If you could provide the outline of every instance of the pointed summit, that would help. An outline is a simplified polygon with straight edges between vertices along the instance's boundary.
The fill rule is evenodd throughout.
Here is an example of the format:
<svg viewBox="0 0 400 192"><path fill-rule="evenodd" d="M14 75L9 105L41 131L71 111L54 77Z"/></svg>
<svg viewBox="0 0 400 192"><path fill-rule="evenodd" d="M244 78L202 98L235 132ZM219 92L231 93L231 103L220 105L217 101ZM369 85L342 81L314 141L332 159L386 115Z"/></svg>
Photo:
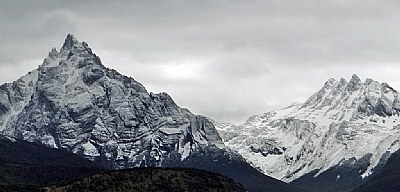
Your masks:
<svg viewBox="0 0 400 192"><path fill-rule="evenodd" d="M353 74L351 80L348 82L352 84L357 84L361 82L361 79L355 74Z"/></svg>
<svg viewBox="0 0 400 192"><path fill-rule="evenodd" d="M94 57L101 63L99 59L92 51L92 50L86 42L82 41L78 41L72 34L68 34L61 49L60 50L60 55L63 56L67 56L67 58L70 58L72 56L84 58L82 57Z"/></svg>
<svg viewBox="0 0 400 192"><path fill-rule="evenodd" d="M62 47L62 49L69 49L73 48L74 45L80 42L70 33L69 33L66 38L64 43Z"/></svg>
<svg viewBox="0 0 400 192"><path fill-rule="evenodd" d="M361 79L355 74L353 74L351 79L348 83L346 89L348 91L353 91L357 90L361 87L360 82L361 84Z"/></svg>
<svg viewBox="0 0 400 192"><path fill-rule="evenodd" d="M55 58L57 57L59 53L58 52L56 49L57 48L53 48L49 53L48 57L49 55L49 57L54 59Z"/></svg>
<svg viewBox="0 0 400 192"><path fill-rule="evenodd" d="M342 78L340 78L339 85L337 86L341 87L345 86L347 83L346 79Z"/></svg>
<svg viewBox="0 0 400 192"><path fill-rule="evenodd" d="M336 83L336 80L334 78L330 78L329 80L325 82L324 87L330 87Z"/></svg>

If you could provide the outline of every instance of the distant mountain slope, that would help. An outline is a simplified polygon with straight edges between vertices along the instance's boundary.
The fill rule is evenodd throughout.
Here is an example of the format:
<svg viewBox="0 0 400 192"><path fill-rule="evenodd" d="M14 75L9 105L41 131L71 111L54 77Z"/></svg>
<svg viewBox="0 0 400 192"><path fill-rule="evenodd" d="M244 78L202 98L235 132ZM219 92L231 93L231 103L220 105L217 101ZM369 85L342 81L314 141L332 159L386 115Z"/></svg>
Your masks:
<svg viewBox="0 0 400 192"><path fill-rule="evenodd" d="M75 154L70 153L64 150L59 150L46 147L40 144L19 140L14 140L14 142L6 138L0 137L0 189L6 189L17 188L23 186L44 186L55 183L72 180L81 177L90 175L104 170L92 162L81 157Z"/></svg>
<svg viewBox="0 0 400 192"><path fill-rule="evenodd" d="M373 175L363 184L354 190L353 192L376 192L380 191L385 192L399 192L400 190L400 151L395 152L397 153L392 154L392 155L388 160L386 164L378 173Z"/></svg>
<svg viewBox="0 0 400 192"><path fill-rule="evenodd" d="M173 191L178 192L184 192L188 191L193 192L208 192L219 191L223 192L227 191L236 192L244 192L245 190L239 183L235 183L232 179L215 173L201 170L184 168L140 168L136 169L122 170L102 173L80 179L76 181L44 188L43 191L48 192L56 192L79 191L83 192L88 191L105 191L146 192L169 192Z"/></svg>
<svg viewBox="0 0 400 192"><path fill-rule="evenodd" d="M220 173L229 177L243 184L246 190L253 192L298 192L303 191L295 187L288 185L288 184L265 175L251 166L239 155L232 153L232 155L225 155L230 152L228 151L216 148L212 148L205 151L198 151L191 155L190 157L186 159L180 164L177 166L184 167L191 167L208 170Z"/></svg>
<svg viewBox="0 0 400 192"><path fill-rule="evenodd" d="M225 145L237 151L255 167L259 168L265 174L299 187L303 187L315 191L350 191L364 182L366 178L372 174L376 168L384 165L389 155L400 148L400 102L399 93L387 84L368 79L362 82L357 75L353 75L350 81L329 79L322 88L303 103L296 103L286 108L250 117L243 125L235 125L227 123L214 123L224 141Z"/></svg>

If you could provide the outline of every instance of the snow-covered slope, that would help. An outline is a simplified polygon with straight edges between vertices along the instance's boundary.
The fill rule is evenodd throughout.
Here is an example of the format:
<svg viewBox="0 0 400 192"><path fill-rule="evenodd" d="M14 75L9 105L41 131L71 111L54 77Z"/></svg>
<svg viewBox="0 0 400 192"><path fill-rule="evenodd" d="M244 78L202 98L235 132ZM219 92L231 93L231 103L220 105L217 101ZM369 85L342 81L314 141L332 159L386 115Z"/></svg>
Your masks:
<svg viewBox="0 0 400 192"><path fill-rule="evenodd" d="M169 95L165 93L156 94L148 93L140 83L129 77L123 76L114 70L104 67L99 57L95 55L85 42L79 42L72 35L68 35L62 48L58 51L53 49L40 67L12 83L7 83L0 86L0 131L2 135L41 143L54 148L63 148L91 159L113 168L122 168L143 165L157 166L162 164L163 159L168 158L171 153L178 153L180 159L185 159L195 150L212 145L221 148L225 147L213 124L204 117L193 115L191 112L176 105Z"/></svg>
<svg viewBox="0 0 400 192"><path fill-rule="evenodd" d="M326 82L322 89L313 95L304 103L296 103L286 108L250 117L244 124L236 125L225 123L215 123L226 145L237 151L255 167L260 168L265 174L287 182L291 182L308 174L316 177L325 172L339 166L356 166L359 178L365 178L373 172L377 165L385 161L390 153L397 151L400 147L400 100L398 92L387 84L368 79L363 82L354 74L349 83L344 79L337 80L331 79ZM340 173L334 176L336 180L344 179Z"/></svg>

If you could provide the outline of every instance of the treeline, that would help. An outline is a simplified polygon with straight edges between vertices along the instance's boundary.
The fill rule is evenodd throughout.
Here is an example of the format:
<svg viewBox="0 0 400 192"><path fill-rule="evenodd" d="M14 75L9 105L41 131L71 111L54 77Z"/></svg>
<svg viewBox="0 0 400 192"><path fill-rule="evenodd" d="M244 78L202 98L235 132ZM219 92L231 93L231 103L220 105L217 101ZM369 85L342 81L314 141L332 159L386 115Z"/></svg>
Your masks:
<svg viewBox="0 0 400 192"><path fill-rule="evenodd" d="M123 170L101 173L71 182L48 187L43 189L43 191L52 192L69 192L80 191L84 192L95 191L142 191L173 192L188 191L199 192L208 191L212 192L227 191L245 191L242 185L227 177L215 173L202 170L186 168L139 168L135 169Z"/></svg>

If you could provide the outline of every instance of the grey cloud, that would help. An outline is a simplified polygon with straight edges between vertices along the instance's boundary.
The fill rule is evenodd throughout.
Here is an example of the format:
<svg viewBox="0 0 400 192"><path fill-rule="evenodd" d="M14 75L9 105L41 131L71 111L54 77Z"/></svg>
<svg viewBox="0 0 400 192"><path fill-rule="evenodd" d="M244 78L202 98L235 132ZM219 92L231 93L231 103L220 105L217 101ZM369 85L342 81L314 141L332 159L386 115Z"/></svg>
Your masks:
<svg viewBox="0 0 400 192"><path fill-rule="evenodd" d="M244 56L241 54L237 54L240 56L232 56L222 59L222 58L211 63L208 65L206 73L210 73L215 78L220 79L228 81L238 80L252 78L256 78L260 76L264 76L269 75L270 71L267 60L263 60L263 57L259 58L253 56L255 55L248 56Z"/></svg>
<svg viewBox="0 0 400 192"><path fill-rule="evenodd" d="M22 6L17 8L12 6L1 6L0 11L2 13L2 17L0 20L1 31L0 32L1 38L0 42L2 45L0 48L0 65L21 65L29 60L42 60L44 56L46 56L51 47L60 44L61 37L65 36L66 31L74 31L74 25L70 18L65 13L48 11L39 12L31 11L28 7Z"/></svg>
<svg viewBox="0 0 400 192"><path fill-rule="evenodd" d="M372 1L354 0L347 1L337 0L326 1L310 0L296 0L238 1L234 0L216 1L103 1L13 1L0 1L0 45L0 82L10 81L39 65L52 47L60 47L67 33L74 33L77 38L87 42L102 59L104 64L136 79L144 84L150 91L159 92L164 91L170 93L178 103L194 111L222 121L243 122L249 115L286 106L296 101L303 101L314 92L318 90L329 77L349 77L355 72L363 78L370 77L380 81L386 81L394 87L400 89L397 70L400 59L400 27L400 2L395 0Z"/></svg>

